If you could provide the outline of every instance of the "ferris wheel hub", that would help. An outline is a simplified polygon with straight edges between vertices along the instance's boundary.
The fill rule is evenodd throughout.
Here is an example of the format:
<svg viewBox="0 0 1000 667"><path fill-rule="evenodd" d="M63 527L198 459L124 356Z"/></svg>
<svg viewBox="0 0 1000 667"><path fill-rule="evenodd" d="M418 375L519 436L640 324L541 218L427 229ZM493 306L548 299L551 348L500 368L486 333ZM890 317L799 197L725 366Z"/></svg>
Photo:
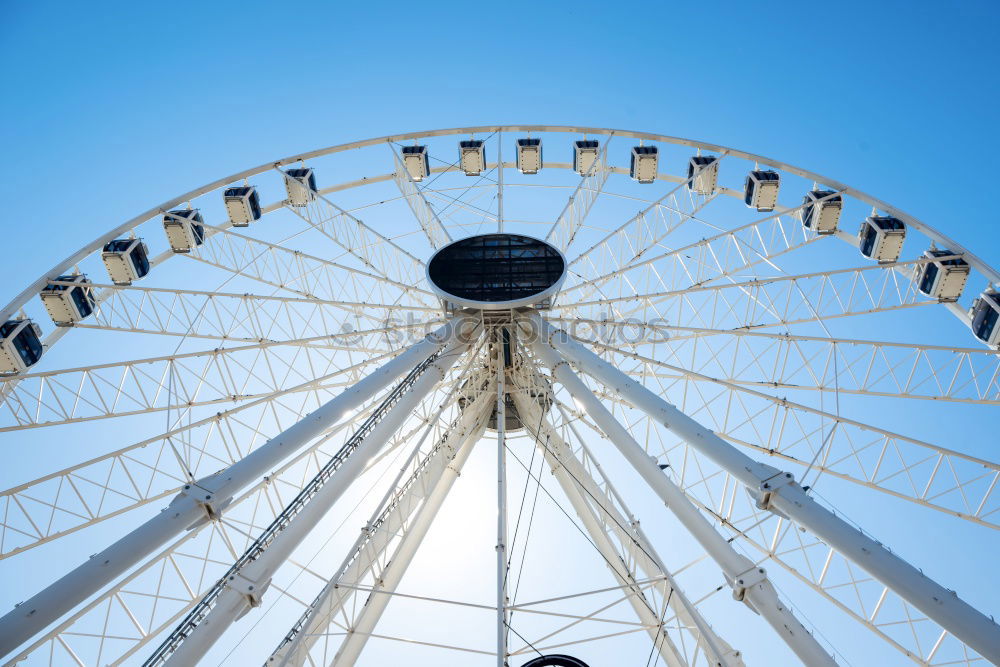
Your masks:
<svg viewBox="0 0 1000 667"><path fill-rule="evenodd" d="M443 300L448 311L463 308L478 311L491 311L533 307L548 310L565 277L567 262L559 250L542 240L515 234L495 233L469 237L452 243L438 250L427 263L427 277L433 289Z"/></svg>

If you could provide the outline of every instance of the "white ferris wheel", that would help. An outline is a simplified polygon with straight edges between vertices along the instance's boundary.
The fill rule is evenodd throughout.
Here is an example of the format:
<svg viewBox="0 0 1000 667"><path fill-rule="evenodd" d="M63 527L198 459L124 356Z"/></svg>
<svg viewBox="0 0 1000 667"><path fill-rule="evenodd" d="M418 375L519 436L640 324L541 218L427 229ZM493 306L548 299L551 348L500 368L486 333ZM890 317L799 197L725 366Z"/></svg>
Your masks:
<svg viewBox="0 0 1000 667"><path fill-rule="evenodd" d="M3 664L527 665L956 664L1000 663L996 597L984 592L1000 525L995 407L1000 401L1000 274L968 250L916 218L847 185L775 160L704 142L632 131L556 126L491 126L422 132L357 141L279 160L207 184L120 224L26 286L0 316L0 423L7 467L0 506L0 555L6 603L0 625ZM967 545L963 562L942 563L954 541Z"/></svg>

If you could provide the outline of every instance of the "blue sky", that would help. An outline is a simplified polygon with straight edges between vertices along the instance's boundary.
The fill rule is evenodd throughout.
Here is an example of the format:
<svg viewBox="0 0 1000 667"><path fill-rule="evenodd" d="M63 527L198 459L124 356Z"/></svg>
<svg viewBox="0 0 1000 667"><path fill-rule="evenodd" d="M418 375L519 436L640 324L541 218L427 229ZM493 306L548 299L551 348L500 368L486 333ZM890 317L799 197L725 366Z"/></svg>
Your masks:
<svg viewBox="0 0 1000 667"><path fill-rule="evenodd" d="M31 278L117 221L222 174L314 147L401 131L497 122L579 124L647 130L722 143L799 164L871 192L947 231L995 264L1000 260L996 234L983 233L994 212L992 175L997 169L995 34L1000 8L992 2L935 3L919 2L772 3L506 3L497 6L460 3L266 3L101 3L4 3L0 47L7 102L1 110L0 149L9 161L2 184L4 227L20 251L4 272Z"/></svg>
<svg viewBox="0 0 1000 667"><path fill-rule="evenodd" d="M6 103L0 109L0 153L7 158L0 189L4 202L0 216L7 244L0 293L3 303L53 264L113 226L160 202L225 174L301 151L395 132L492 123L536 123L617 127L701 139L773 157L829 176L889 201L960 241L993 266L1000 264L1000 238L994 230L998 139L996 128L999 4L989 3L890 2L783 3L658 3L266 3L4 3L0 10L0 67ZM963 541L978 533L963 526L939 524ZM892 523L889 517L865 517L876 525Z"/></svg>

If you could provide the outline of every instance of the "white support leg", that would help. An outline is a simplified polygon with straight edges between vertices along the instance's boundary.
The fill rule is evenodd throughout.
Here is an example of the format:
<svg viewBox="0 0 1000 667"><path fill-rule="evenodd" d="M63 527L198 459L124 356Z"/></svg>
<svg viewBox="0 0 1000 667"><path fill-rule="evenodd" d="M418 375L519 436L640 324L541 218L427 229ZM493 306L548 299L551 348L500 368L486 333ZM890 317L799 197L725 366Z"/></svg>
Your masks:
<svg viewBox="0 0 1000 667"><path fill-rule="evenodd" d="M481 437L492 402L491 392L485 392L466 406L460 419L417 467L410 479L404 485L405 491L395 497L385 509L377 514L369 524L376 528L365 530L342 565L313 602L296 631L275 650L267 664L302 666L315 643L321 639L332 621L359 593L359 589L370 576L373 588L388 592L394 591L471 451L473 445ZM347 652L346 644L354 635L348 635L339 652L359 653L390 597L373 592L355 619L353 627L359 634L356 639L362 645ZM385 561L386 552L396 534L401 536L392 555ZM387 562L380 572L375 569L380 562Z"/></svg>
<svg viewBox="0 0 1000 667"><path fill-rule="evenodd" d="M608 510L609 506L601 506L605 516L599 517L588 503L581 488L589 494L593 492L582 480L590 476L572 464L577 461L568 450L568 446L546 422L537 431L535 426L543 421L536 404L532 410L532 401L518 394L513 394L518 411L527 427L534 437L554 476L580 519L583 526L619 584L627 594L628 601L647 630L659 654L670 667L686 667L686 663L676 645L664 627L659 615L644 594L634 575L627 566L622 553L617 549L607 533L608 525L617 519ZM673 596L669 588L674 582L664 583L661 587L664 599L670 599L672 608L676 608L675 595L680 592L675 589ZM646 576L651 579L664 579L665 574L654 567L653 572L647 571ZM600 498L606 495L598 490L599 495L590 497Z"/></svg>
<svg viewBox="0 0 1000 667"><path fill-rule="evenodd" d="M415 408L442 379L461 354L469 348L466 340L456 340L447 346L439 359L431 363L358 445L356 449L273 539L263 552L236 574L231 575L225 589L208 612L165 659L167 664L184 666L196 664L233 622L258 605L274 574L315 527L336 501L362 471L370 460L407 419Z"/></svg>
<svg viewBox="0 0 1000 667"><path fill-rule="evenodd" d="M390 593L396 590L407 568L475 445L484 432L489 411L482 413L475 426L465 434L464 442L457 453L451 452L453 459L445 468L441 477L419 512L412 527L398 547L391 560L379 576L377 590L372 592L336 655L332 664L336 667L348 667L356 662L391 598Z"/></svg>
<svg viewBox="0 0 1000 667"><path fill-rule="evenodd" d="M507 606L507 572L508 566L507 543L506 455L505 429L506 415L506 378L504 344L502 340L496 347L496 370L497 390L496 401L498 501L497 506L497 543L496 547L497 567L497 593L496 597L497 619L497 667L507 667L507 641L508 631ZM508 332L502 329L497 333L507 339Z"/></svg>
<svg viewBox="0 0 1000 667"><path fill-rule="evenodd" d="M635 563L647 579L662 579L661 592L683 627L692 635L713 664L725 667L742 667L743 661L739 653L716 633L679 587L645 536L627 529L632 523L616 509L614 501L590 474L568 444L542 415L537 403L528 399L522 392L512 394L522 421L534 437L554 475L619 584L634 592L629 600L668 665L683 664L678 651L655 612L644 598L633 573L624 565L628 562ZM616 548L608 535L609 531L616 535L620 546Z"/></svg>
<svg viewBox="0 0 1000 667"><path fill-rule="evenodd" d="M761 614L799 658L807 665L836 665L833 659L781 601L763 569L756 567L752 561L735 551L732 546L691 503L684 494L657 465L559 355L551 345L535 336L531 346L537 358L551 370L553 377L565 386L627 460L631 464L723 571L736 599L746 602L752 609Z"/></svg>
<svg viewBox="0 0 1000 667"><path fill-rule="evenodd" d="M309 415L225 470L189 485L159 514L15 608L0 619L0 657L7 654L194 524L204 521L217 519L240 490L257 481L348 413L371 399L378 391L446 345L461 337L468 336L468 323L456 317Z"/></svg>
<svg viewBox="0 0 1000 667"><path fill-rule="evenodd" d="M815 502L795 481L792 475L756 461L658 396L576 341L563 331L555 329L539 317L530 324L541 338L536 347L553 352L557 349L574 362L579 368L624 397L632 404L658 421L743 483L757 497L759 505L801 525L872 575L968 646L993 663L1000 664L1000 626L904 560Z"/></svg>

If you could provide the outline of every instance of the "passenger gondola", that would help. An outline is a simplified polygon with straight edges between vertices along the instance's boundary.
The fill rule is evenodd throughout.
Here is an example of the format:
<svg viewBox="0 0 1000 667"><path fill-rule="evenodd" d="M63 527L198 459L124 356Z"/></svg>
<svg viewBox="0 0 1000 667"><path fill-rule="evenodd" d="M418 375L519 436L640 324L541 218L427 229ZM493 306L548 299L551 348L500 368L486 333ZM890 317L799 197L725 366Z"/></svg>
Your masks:
<svg viewBox="0 0 1000 667"><path fill-rule="evenodd" d="M835 233L838 226L843 204L841 195L831 190L818 189L809 192L804 196L801 212L801 218L803 226L810 229L821 235Z"/></svg>
<svg viewBox="0 0 1000 667"><path fill-rule="evenodd" d="M90 315L94 311L96 300L88 279L83 275L63 275L56 278L55 282L72 284L49 284L41 291L40 296L53 322L58 326L70 326Z"/></svg>
<svg viewBox="0 0 1000 667"><path fill-rule="evenodd" d="M752 170L748 175L745 182L745 204L749 207L754 208L759 212L772 212L776 206L780 183L780 175L774 170Z"/></svg>
<svg viewBox="0 0 1000 667"><path fill-rule="evenodd" d="M920 292L940 301L956 301L962 292L970 273L970 266L963 258L955 256L952 251L944 249L930 249L924 252L924 258L935 260L918 266L917 286ZM939 259L937 258L952 257L949 259Z"/></svg>
<svg viewBox="0 0 1000 667"><path fill-rule="evenodd" d="M688 189L700 195L710 195L715 193L717 187L718 173L718 157L710 155L698 155L690 158L687 171L687 185Z"/></svg>
<svg viewBox="0 0 1000 667"><path fill-rule="evenodd" d="M463 140L459 142L459 160L461 168L467 176L479 176L486 168L484 141L480 140Z"/></svg>
<svg viewBox="0 0 1000 667"><path fill-rule="evenodd" d="M630 177L640 183L646 184L655 182L658 170L658 148L655 146L634 146L631 151L630 170Z"/></svg>
<svg viewBox="0 0 1000 667"><path fill-rule="evenodd" d="M598 156L599 144L598 140L577 140L574 142L573 163L573 169L582 176L587 175L591 169Z"/></svg>
<svg viewBox="0 0 1000 667"><path fill-rule="evenodd" d="M990 287L980 295L974 302L969 312L972 331L977 338L989 345L1000 348L1000 292Z"/></svg>
<svg viewBox="0 0 1000 667"><path fill-rule="evenodd" d="M107 269L112 282L119 285L128 285L148 274L150 270L147 246L139 239L117 239L105 244L102 254L102 259Z"/></svg>
<svg viewBox="0 0 1000 667"><path fill-rule="evenodd" d="M24 371L38 362L43 352L43 347L40 339L41 333L40 328L29 319L14 319L6 322L0 328L0 375L14 375Z"/></svg>
<svg viewBox="0 0 1000 667"><path fill-rule="evenodd" d="M262 214L258 192L254 186L247 185L227 188L224 192L224 202L232 227L247 227L250 223L260 219Z"/></svg>
<svg viewBox="0 0 1000 667"><path fill-rule="evenodd" d="M858 235L859 248L862 255L880 262L894 262L898 260L902 247L906 232L905 224L897 218L890 216L882 216L872 215L861 224Z"/></svg>
<svg viewBox="0 0 1000 667"><path fill-rule="evenodd" d="M205 235L203 218L197 209L184 209L167 212L163 217L163 224L169 244L175 253L187 253L204 242Z"/></svg>
<svg viewBox="0 0 1000 667"><path fill-rule="evenodd" d="M314 171L310 168L292 168L285 171L285 185L289 204L296 207L306 206L316 198L317 189Z"/></svg>
<svg viewBox="0 0 1000 667"><path fill-rule="evenodd" d="M536 174L542 169L542 151L541 138L518 138L516 141L517 152L516 157L516 164L519 171L524 174Z"/></svg>
<svg viewBox="0 0 1000 667"><path fill-rule="evenodd" d="M402 156L403 164L412 180L418 182L429 176L430 172L429 161L427 146L423 145L415 145L402 147Z"/></svg>

